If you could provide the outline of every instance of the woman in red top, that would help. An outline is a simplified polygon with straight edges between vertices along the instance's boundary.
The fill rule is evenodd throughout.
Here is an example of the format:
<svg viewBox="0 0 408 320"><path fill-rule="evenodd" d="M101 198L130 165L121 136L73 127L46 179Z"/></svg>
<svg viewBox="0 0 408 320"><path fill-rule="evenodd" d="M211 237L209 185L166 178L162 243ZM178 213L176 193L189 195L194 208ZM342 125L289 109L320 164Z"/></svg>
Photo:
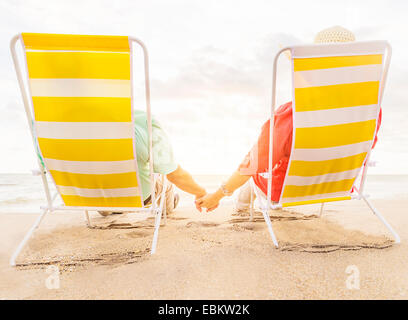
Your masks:
<svg viewBox="0 0 408 320"><path fill-rule="evenodd" d="M288 102L278 108L275 112L274 121L273 144L273 168L272 173L273 177L272 194L272 201L279 201L281 190L285 176L289 160L292 143L292 103ZM270 119L263 124L263 126L257 142L245 157L238 169L239 173L242 175L252 176L256 185L266 194L267 192L267 178L263 178L259 173L267 173L269 165L269 139Z"/></svg>
<svg viewBox="0 0 408 320"><path fill-rule="evenodd" d="M270 122L268 119L263 126L257 142L247 154L237 170L233 173L226 183L221 186L216 192L207 195L197 200L196 205L200 211L203 206L209 211L213 210L217 207L220 200L226 195L230 195L238 188L244 185L238 197L237 210L248 210L250 199L250 190L249 179L252 177L258 188L266 195L267 193L267 178L262 177L262 173L268 173L269 155L269 136ZM292 112L292 102L288 102L278 108L275 112L274 118L272 175L273 177L271 200L275 202L279 201L292 147L292 133L293 129ZM327 42L354 41L354 35L348 30L339 27L335 27L321 31L316 37L315 43ZM377 141L377 134L381 121L381 108L376 130L376 134L373 146L374 147Z"/></svg>
<svg viewBox="0 0 408 320"><path fill-rule="evenodd" d="M228 180L225 186L215 192L207 195L196 202L198 207L206 207L210 211L216 208L219 202L222 198L245 184L241 189L236 206L238 211L248 209L250 200L250 189L249 180L252 176L256 185L266 196L267 192L267 179L260 175L268 172L269 156L269 134L270 122L269 120L264 123L257 141L245 157L239 167ZM292 119L292 102L288 102L278 108L275 112L274 121L273 144L273 168L272 172L273 180L271 197L272 201L278 202L279 200L291 152L293 124ZM379 117L373 147L373 149L376 143L378 130L381 124L382 112L380 108Z"/></svg>

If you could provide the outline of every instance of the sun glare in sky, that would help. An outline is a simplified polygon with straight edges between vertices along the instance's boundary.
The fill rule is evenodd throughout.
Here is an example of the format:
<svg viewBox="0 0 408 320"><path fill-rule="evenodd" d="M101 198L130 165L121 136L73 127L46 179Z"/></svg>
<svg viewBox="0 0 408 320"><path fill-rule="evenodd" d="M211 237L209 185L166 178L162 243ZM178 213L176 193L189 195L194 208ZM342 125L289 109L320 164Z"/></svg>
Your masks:
<svg viewBox="0 0 408 320"><path fill-rule="evenodd" d="M152 112L166 129L171 139L177 159L182 166L196 174L228 174L236 168L257 138L263 123L267 120L271 101L271 78L273 57L281 46L312 42L315 34L322 29L338 24L353 31L357 40L388 40L394 49L383 101L383 121L373 158L378 161L378 166L370 172L386 174L408 173L408 108L407 88L408 70L406 59L408 48L404 33L407 29L406 14L408 7L407 1L348 1L344 2L314 1L187 1L55 1L29 1L1 0L0 5L0 110L0 172L27 172L36 166L33 148L9 49L9 40L19 32L132 35L140 39L147 45L150 55ZM289 62L284 58L280 61L278 75L278 105L290 101L291 95ZM135 105L144 110L143 66L140 52L136 52L135 79Z"/></svg>

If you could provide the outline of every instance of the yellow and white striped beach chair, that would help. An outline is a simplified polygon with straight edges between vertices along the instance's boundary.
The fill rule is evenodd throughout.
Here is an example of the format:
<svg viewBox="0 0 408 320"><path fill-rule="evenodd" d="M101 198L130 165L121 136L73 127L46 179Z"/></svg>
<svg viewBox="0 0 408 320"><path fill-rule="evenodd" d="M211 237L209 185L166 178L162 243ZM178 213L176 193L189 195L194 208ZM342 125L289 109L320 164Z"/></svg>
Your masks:
<svg viewBox="0 0 408 320"><path fill-rule="evenodd" d="M274 60L269 154L268 193L266 198L256 186L255 191L261 203L261 208L274 244L278 247L268 212L271 209L317 203L321 203L321 213L326 202L356 199L363 199L372 211L385 225L393 235L397 243L401 241L398 235L374 207L363 193L370 153L374 140L378 117L391 56L391 47L386 41L373 41L336 44L324 44L287 47L278 52ZM293 95L293 135L291 153L280 199L277 204L271 204L273 127L276 95L276 76L278 57L288 50L291 54L291 60ZM357 186L357 177L361 174L360 186ZM251 215L253 207L251 203Z"/></svg>
<svg viewBox="0 0 408 320"><path fill-rule="evenodd" d="M151 252L155 253L161 216L165 211L163 196L159 196L160 204L155 203L152 146L152 131L150 103L148 56L146 47L139 39L123 36L99 36L21 33L11 40L11 51L34 144L41 154L45 167L39 162L40 170L36 172L41 175L47 199L47 206L42 207L42 213L20 244L10 261L13 266L18 255L46 213L58 210L80 210L85 212L88 225L91 226L88 211L143 211L156 215L155 228ZM146 207L143 202L137 163L134 135L133 110L133 80L132 75L133 47L134 43L140 45L144 53L147 123L149 135L149 164L150 168L152 205ZM18 42L22 44L24 60L22 69L17 57L16 46ZM57 193L52 197L46 177L48 172L57 189ZM58 194L61 198L64 205L58 206L53 203Z"/></svg>

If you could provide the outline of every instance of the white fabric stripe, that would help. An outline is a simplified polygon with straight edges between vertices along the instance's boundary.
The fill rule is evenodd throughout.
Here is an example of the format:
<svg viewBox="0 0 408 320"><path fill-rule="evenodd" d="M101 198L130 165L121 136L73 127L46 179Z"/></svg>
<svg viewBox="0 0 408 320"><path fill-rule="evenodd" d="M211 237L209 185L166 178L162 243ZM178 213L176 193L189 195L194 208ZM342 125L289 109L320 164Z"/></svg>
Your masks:
<svg viewBox="0 0 408 320"><path fill-rule="evenodd" d="M325 56L331 56L358 55L380 54L384 53L386 47L387 41L370 41L366 42L360 42L338 43L320 44L301 46L292 46L292 57L295 58L320 57Z"/></svg>
<svg viewBox="0 0 408 320"><path fill-rule="evenodd" d="M81 188L69 186L58 186L58 189L61 195L76 195L84 197L101 197L105 198L114 197L126 197L139 196L139 189L136 187L125 188L105 189L95 189Z"/></svg>
<svg viewBox="0 0 408 320"><path fill-rule="evenodd" d="M290 185L305 186L303 185L321 184L319 183L338 181L346 179L351 179L356 177L360 171L360 167L355 169L346 171L326 174L325 175L313 176L304 177L300 176L287 176L285 182L285 186Z"/></svg>
<svg viewBox="0 0 408 320"><path fill-rule="evenodd" d="M130 80L95 79L30 79L30 85L32 96L63 97L127 97L127 98L131 97L131 84Z"/></svg>
<svg viewBox="0 0 408 320"><path fill-rule="evenodd" d="M364 82L373 81L380 81L382 70L382 64L375 64L373 65L368 65L347 67L311 70L294 72L294 82L295 88L302 88L320 86L325 86L343 84Z"/></svg>
<svg viewBox="0 0 408 320"><path fill-rule="evenodd" d="M302 201L317 200L331 198L342 197L349 196L351 195L347 192L334 192L336 193L331 193L315 195L311 196L297 197L292 197L282 198L281 204L282 203L297 202Z"/></svg>
<svg viewBox="0 0 408 320"><path fill-rule="evenodd" d="M298 160L321 161L341 158L351 156L365 152L369 152L372 142L373 141L367 141L359 143L346 145L335 147L328 148L308 149L292 149L291 160Z"/></svg>
<svg viewBox="0 0 408 320"><path fill-rule="evenodd" d="M48 170L55 170L65 172L75 173L82 174L116 174L121 173L136 172L136 160L110 161L72 161L60 160L45 158L44 160Z"/></svg>
<svg viewBox="0 0 408 320"><path fill-rule="evenodd" d="M368 105L364 106L341 108L322 110L313 111L297 112L295 118L295 124L296 128L309 127L317 127L351 123L376 119L377 117L377 105Z"/></svg>
<svg viewBox="0 0 408 320"><path fill-rule="evenodd" d="M133 138L133 127L131 122L58 122L36 121L35 125L37 136L41 138L62 139L118 139Z"/></svg>

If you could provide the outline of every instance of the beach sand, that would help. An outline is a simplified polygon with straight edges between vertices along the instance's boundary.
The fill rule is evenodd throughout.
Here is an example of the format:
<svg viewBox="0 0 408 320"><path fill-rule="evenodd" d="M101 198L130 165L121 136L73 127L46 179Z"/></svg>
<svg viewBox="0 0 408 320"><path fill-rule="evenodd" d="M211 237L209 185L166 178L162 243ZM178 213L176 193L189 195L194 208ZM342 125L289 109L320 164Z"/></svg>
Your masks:
<svg viewBox="0 0 408 320"><path fill-rule="evenodd" d="M19 266L14 269L7 264L12 252L36 218L33 214L18 213L0 214L0 299L408 299L408 195L372 200L375 205L400 234L402 243L394 244L390 234L362 201L352 201L329 203L322 217L318 217L319 205L312 205L273 212L273 225L281 248L275 249L261 215L257 214L254 222L248 221L248 216L235 214L231 202L227 202L211 213L199 213L192 205L193 197L182 193L182 206L169 216L166 225L160 228L157 254L149 254L153 232L152 219L139 222L136 214L115 215L104 218L95 212L91 214L94 229L86 228L83 212L67 212L48 215L18 260ZM47 289L47 279L50 275L50 265L59 267L59 289ZM359 277L359 289L347 288L348 277Z"/></svg>

